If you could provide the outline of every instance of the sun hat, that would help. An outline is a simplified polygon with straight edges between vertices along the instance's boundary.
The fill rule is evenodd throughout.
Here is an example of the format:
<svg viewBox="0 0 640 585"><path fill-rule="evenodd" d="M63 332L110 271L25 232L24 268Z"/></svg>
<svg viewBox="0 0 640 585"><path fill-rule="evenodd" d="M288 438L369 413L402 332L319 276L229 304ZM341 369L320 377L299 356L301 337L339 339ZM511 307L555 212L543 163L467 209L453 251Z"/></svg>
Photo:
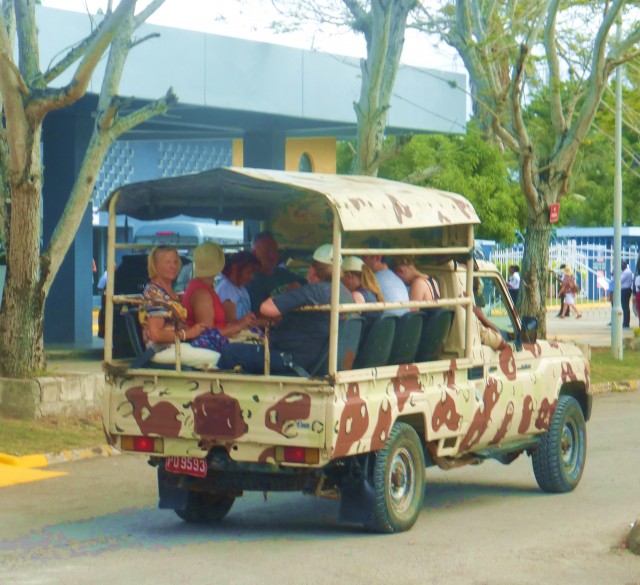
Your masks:
<svg viewBox="0 0 640 585"><path fill-rule="evenodd" d="M321 263L331 265L333 262L333 248L331 244L323 244L316 249L313 254L313 260Z"/></svg>
<svg viewBox="0 0 640 585"><path fill-rule="evenodd" d="M194 274L195 278L211 277L217 275L223 268L225 264L225 260L224 253L221 247L211 242L205 242L195 248L193 252Z"/></svg>
<svg viewBox="0 0 640 585"><path fill-rule="evenodd" d="M342 266L343 270L347 272L362 272L362 267L364 263L362 259L358 257L354 256L348 256L343 259Z"/></svg>
<svg viewBox="0 0 640 585"><path fill-rule="evenodd" d="M572 270L569 266L565 266L563 269L563 273L566 275L570 275L574 273L573 272Z"/></svg>

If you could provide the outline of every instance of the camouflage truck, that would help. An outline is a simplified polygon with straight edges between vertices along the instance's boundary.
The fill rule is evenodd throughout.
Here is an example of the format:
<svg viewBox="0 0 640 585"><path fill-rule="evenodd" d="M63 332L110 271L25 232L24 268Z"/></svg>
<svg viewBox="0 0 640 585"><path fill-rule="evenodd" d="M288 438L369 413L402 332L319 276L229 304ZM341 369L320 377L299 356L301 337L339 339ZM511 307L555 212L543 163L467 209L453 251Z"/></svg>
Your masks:
<svg viewBox="0 0 640 585"><path fill-rule="evenodd" d="M110 339L114 310L137 300L113 295L113 274L108 278L105 359L108 383L103 403L104 429L109 442L125 453L145 454L158 471L159 507L172 509L187 522L220 521L244 491L300 491L320 497L340 498L339 517L379 532L399 532L411 528L423 507L427 467L446 469L493 459L506 465L525 452L532 460L535 478L542 491L559 493L573 490L581 479L586 457L586 423L591 413L589 366L577 346L536 339L537 320L518 316L501 275L492 264L474 259L474 225L480 222L471 204L460 195L375 178L227 168L192 175L124 186L107 199L110 218L107 266L114 267L115 249L129 246L114 243L116 213L143 219L157 219L182 213L198 217L259 221L289 250L307 252L325 241L334 243L332 305L309 309L329 311L331 327L326 351L312 372L289 376L222 371L185 370L178 361L170 371L139 361L113 360ZM366 255L378 252L389 256L414 253L425 271L440 282L441 298L435 301L396 303L339 304L340 255ZM479 307L507 341L499 351L482 344L474 306ZM402 307L410 309L403 317L373 319L371 327L363 332L361 316L345 320L342 316Z"/></svg>

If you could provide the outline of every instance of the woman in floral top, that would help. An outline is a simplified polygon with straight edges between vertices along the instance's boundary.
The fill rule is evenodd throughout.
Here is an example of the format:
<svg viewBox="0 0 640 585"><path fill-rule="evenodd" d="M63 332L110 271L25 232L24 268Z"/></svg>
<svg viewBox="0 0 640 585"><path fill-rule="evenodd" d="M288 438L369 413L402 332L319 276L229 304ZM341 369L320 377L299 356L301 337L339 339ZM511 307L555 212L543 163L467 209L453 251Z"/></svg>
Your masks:
<svg viewBox="0 0 640 585"><path fill-rule="evenodd" d="M215 367L220 354L209 346L200 342L200 338L207 328L202 323L196 323L190 326L186 325L186 312L172 288L172 283L179 274L181 263L177 250L171 247L157 247L152 250L148 259L148 270L150 281L143 291L144 307L139 316L143 329L144 342L157 350L151 361L157 363L170 364L175 363L176 356L175 347L176 332L180 340L187 343L181 344L181 360L184 365L199 367ZM192 346L195 341L196 347Z"/></svg>

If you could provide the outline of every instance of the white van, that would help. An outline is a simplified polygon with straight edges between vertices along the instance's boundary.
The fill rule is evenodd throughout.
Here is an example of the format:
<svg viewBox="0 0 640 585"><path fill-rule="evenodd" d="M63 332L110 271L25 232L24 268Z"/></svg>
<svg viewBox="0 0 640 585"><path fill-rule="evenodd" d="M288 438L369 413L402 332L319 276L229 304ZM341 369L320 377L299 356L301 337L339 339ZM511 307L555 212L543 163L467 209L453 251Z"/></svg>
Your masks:
<svg viewBox="0 0 640 585"><path fill-rule="evenodd" d="M134 244L162 245L191 248L208 241L213 242L230 251L236 250L243 242L243 225L219 224L195 220L191 221L183 220L162 220L145 223L138 226L134 234Z"/></svg>

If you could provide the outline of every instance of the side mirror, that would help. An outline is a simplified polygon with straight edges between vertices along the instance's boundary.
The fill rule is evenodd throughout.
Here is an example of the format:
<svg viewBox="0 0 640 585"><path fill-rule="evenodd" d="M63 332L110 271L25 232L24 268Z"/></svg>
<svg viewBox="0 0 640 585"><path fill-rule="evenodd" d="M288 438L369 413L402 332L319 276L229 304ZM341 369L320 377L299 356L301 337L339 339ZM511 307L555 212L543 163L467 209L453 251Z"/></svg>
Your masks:
<svg viewBox="0 0 640 585"><path fill-rule="evenodd" d="M526 316L521 319L522 324L521 337L521 343L536 343L537 337L538 319L535 317L530 317Z"/></svg>

